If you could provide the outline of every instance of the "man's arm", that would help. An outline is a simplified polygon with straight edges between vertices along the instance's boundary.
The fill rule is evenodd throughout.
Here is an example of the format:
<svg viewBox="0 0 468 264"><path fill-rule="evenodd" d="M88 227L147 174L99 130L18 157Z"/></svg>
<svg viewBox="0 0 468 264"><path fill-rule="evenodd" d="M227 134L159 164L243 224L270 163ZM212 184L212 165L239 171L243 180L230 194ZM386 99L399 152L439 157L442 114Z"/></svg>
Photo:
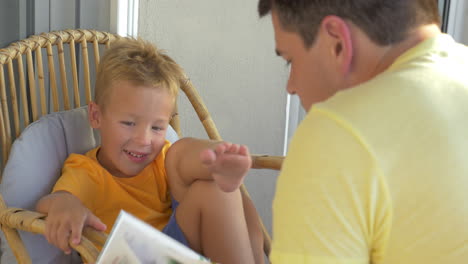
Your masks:
<svg viewBox="0 0 468 264"><path fill-rule="evenodd" d="M379 256L384 255L391 221L391 207L382 172L377 160L350 126L346 126L332 118L328 114L315 110L311 111L296 132L277 182L277 187L273 207L273 232L275 236L271 256L272 263L324 263L367 264L378 260Z"/></svg>

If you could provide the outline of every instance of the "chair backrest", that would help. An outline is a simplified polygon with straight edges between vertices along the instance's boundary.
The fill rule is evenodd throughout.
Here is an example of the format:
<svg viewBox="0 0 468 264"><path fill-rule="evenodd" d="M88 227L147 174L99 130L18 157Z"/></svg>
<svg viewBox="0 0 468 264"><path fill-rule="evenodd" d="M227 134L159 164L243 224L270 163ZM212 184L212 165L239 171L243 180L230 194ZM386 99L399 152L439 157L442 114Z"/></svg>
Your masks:
<svg viewBox="0 0 468 264"><path fill-rule="evenodd" d="M0 50L0 135L1 162L0 171L3 171L12 143L26 126L40 117L49 113L76 108L85 105L92 100L93 88L92 80L100 59L100 54L120 37L110 33L100 31L79 29L75 30L56 31L33 36L16 42L5 48ZM194 108L210 139L221 139L217 130L203 102L188 78L180 88L185 94ZM178 114L170 123L175 130L181 136Z"/></svg>

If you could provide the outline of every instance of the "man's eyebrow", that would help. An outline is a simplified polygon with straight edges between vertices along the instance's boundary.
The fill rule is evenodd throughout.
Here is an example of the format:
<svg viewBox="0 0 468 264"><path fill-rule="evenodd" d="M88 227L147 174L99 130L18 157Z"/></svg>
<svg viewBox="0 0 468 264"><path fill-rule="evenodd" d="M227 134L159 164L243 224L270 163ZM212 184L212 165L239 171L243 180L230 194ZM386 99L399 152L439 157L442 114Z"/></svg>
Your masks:
<svg viewBox="0 0 468 264"><path fill-rule="evenodd" d="M280 52L278 49L275 49L275 51L277 55L278 56L282 56L281 50Z"/></svg>

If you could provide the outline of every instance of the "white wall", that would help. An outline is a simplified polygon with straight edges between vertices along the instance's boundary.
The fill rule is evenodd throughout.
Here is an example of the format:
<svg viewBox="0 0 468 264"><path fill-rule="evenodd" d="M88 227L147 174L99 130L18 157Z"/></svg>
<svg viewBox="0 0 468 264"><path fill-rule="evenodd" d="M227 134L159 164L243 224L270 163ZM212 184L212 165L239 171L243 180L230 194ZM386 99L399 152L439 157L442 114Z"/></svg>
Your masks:
<svg viewBox="0 0 468 264"><path fill-rule="evenodd" d="M258 19L256 0L221 1L217 0L191 1L175 0L140 0L139 29L139 36L151 41L164 49L184 68L204 100L222 136L225 140L248 145L252 153L276 155L282 155L284 136L286 94L285 87L288 71L283 61L276 57L274 50L274 37L270 18ZM271 231L271 207L277 175L277 171L265 170L253 170L247 178L246 185L259 212L267 228ZM179 109L184 135L200 137L206 137L194 114L188 115L187 107Z"/></svg>
<svg viewBox="0 0 468 264"><path fill-rule="evenodd" d="M450 7L450 12L447 31L456 41L463 43L468 46L468 1L464 0L452 0Z"/></svg>

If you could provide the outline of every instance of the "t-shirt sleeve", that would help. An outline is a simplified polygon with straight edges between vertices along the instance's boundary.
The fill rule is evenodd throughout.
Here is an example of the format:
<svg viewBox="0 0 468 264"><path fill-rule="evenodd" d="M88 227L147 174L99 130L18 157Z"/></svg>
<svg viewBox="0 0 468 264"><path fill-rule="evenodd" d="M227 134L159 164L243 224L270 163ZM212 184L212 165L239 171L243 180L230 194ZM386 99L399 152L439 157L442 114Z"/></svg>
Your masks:
<svg viewBox="0 0 468 264"><path fill-rule="evenodd" d="M159 197L161 201L165 201L170 200L168 183L167 174L165 163L167 153L171 145L171 143L170 142L166 140L165 144L156 158L154 162L155 163L155 167L154 167L156 171L155 173L157 184L158 192L160 196L161 197Z"/></svg>
<svg viewBox="0 0 468 264"><path fill-rule="evenodd" d="M273 242L271 258L273 264L285 263L360 264L376 263L383 257L390 230L391 218L391 205L387 187L378 165L366 143L348 125L331 114L322 110L313 110L300 125L291 143L289 151L277 183L277 188L273 206Z"/></svg>
<svg viewBox="0 0 468 264"><path fill-rule="evenodd" d="M98 176L97 178L97 169L92 164L92 162L89 158L82 155L72 154L65 162L62 170L62 174L56 183L52 191L52 192L65 191L74 195L81 200L81 201L88 209L93 210L96 193L98 193L98 186L102 185Z"/></svg>
<svg viewBox="0 0 468 264"><path fill-rule="evenodd" d="M168 151L171 146L171 143L167 140L166 139L165 143L160 152L155 159L155 163L157 168L158 168L158 175L161 175L163 181L166 182L167 180L167 174L165 166L165 162L167 154Z"/></svg>

